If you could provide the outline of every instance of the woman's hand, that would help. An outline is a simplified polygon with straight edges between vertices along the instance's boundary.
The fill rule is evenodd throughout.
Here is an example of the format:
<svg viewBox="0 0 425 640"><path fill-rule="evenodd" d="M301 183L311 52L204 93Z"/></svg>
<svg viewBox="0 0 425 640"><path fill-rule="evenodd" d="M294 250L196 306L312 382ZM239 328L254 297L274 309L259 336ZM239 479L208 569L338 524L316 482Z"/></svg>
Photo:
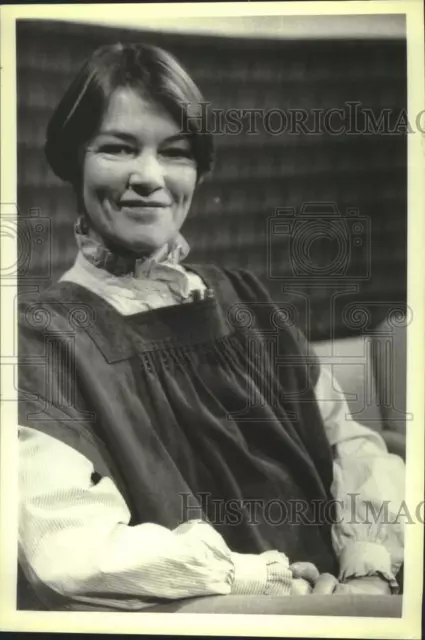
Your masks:
<svg viewBox="0 0 425 640"><path fill-rule="evenodd" d="M312 592L320 576L319 572L313 563L307 562L297 562L289 566L293 577L292 584L291 595L308 595Z"/></svg>
<svg viewBox="0 0 425 640"><path fill-rule="evenodd" d="M384 579L376 575L372 576L368 576L353 578L345 583L338 583L338 584L334 592L337 595L355 594L374 595L391 595L391 588L389 583Z"/></svg>
<svg viewBox="0 0 425 640"><path fill-rule="evenodd" d="M389 583L384 579L378 576L368 576L352 578L345 583L340 583L335 576L327 573L320 574L314 564L307 562L299 562L289 565L293 575L292 591L291 595L346 595L350 594L379 595L391 595L391 589Z"/></svg>
<svg viewBox="0 0 425 640"><path fill-rule="evenodd" d="M314 564L307 562L298 562L289 566L292 572L293 578L292 595L306 595L310 594L323 595L329 595L333 594L338 584L338 580L333 575L326 573L320 574L317 568Z"/></svg>

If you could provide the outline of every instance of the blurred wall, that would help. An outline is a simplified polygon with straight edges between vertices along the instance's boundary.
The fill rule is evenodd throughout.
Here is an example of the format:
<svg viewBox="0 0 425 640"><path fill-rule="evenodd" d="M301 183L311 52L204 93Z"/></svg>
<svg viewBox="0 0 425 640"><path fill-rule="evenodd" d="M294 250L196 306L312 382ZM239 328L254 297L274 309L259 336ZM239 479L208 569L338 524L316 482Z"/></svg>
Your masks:
<svg viewBox="0 0 425 640"><path fill-rule="evenodd" d="M216 135L217 161L214 173L199 189L183 231L192 247L190 262L214 262L224 266L251 268L262 280L277 300L287 302L290 314L311 339L327 339L371 331L393 307L404 307L406 298L407 186L406 134L347 134L335 135L326 132L269 134L259 125L258 134ZM41 151L49 116L80 65L99 43L141 40L168 48L184 64L215 109L308 109L345 108L350 100L373 110L378 115L383 108L392 109L391 123L406 106L406 47L403 39L268 40L145 32L70 23L20 21L17 25L18 148L18 207L23 218L35 207L50 223L49 239L34 247L25 272L25 283L42 274L41 287L58 278L73 262L76 252L72 229L76 216L73 192L52 174ZM288 210L281 223L275 216L277 208L294 208L295 216ZM304 205L304 218L297 215Z"/></svg>

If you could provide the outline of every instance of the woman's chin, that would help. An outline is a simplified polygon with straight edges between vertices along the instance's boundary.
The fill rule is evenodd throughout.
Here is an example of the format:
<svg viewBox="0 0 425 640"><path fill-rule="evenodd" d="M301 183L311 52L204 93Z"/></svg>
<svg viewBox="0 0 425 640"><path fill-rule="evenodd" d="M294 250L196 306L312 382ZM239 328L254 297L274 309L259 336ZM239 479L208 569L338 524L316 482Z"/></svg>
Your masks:
<svg viewBox="0 0 425 640"><path fill-rule="evenodd" d="M128 239L124 242L120 243L123 248L128 251L136 255L150 255L165 245L169 238L155 237L157 238Z"/></svg>

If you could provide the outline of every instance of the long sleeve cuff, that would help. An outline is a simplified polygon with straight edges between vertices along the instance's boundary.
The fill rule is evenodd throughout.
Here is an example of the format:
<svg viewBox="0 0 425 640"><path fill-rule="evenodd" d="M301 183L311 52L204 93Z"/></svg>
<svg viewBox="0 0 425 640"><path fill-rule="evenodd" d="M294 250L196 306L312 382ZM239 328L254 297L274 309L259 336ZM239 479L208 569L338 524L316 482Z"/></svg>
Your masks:
<svg viewBox="0 0 425 640"><path fill-rule="evenodd" d="M398 591L398 584L392 571L391 566L391 557L389 552L386 547L378 543L363 541L354 541L348 543L342 551L340 557L340 571L339 578L342 582L350 578L369 576L378 574L388 581L392 592L395 593Z"/></svg>
<svg viewBox="0 0 425 640"><path fill-rule="evenodd" d="M27 577L47 607L56 606L57 597L66 599L66 607L91 606L105 606L110 610L141 610L157 598L173 599L211 595L289 595L292 579L288 557L273 550L257 555L232 552L219 532L205 520L190 520L171 530L154 523L146 523L130 526L130 513L124 499L110 478L104 477L94 486L91 480L94 466L83 455L52 437L20 426L20 506L19 549L21 565Z"/></svg>
<svg viewBox="0 0 425 640"><path fill-rule="evenodd" d="M292 578L292 573L289 567L289 562L285 555L276 551L268 551L259 555L232 553L232 558L234 565L234 576L231 595L289 595L291 590Z"/></svg>

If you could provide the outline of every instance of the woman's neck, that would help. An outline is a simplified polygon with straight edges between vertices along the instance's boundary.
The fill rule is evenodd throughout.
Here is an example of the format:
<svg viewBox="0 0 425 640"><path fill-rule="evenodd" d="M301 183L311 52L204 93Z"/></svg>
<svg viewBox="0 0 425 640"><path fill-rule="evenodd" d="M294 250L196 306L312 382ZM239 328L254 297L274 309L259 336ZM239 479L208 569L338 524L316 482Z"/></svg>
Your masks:
<svg viewBox="0 0 425 640"><path fill-rule="evenodd" d="M131 259L147 259L153 256L159 249L147 249L136 251L130 249L103 237L91 227L89 227L86 236L97 245L120 257ZM160 249L165 251L168 247L170 243L168 243L162 247Z"/></svg>
<svg viewBox="0 0 425 640"><path fill-rule="evenodd" d="M175 238L154 250L137 253L105 239L84 221L80 217L75 226L75 235L78 247L84 257L94 265L116 274L136 272L136 265L140 266L143 262L146 265L162 262L168 260L173 264L178 264L189 254L189 246L183 237L179 233Z"/></svg>

